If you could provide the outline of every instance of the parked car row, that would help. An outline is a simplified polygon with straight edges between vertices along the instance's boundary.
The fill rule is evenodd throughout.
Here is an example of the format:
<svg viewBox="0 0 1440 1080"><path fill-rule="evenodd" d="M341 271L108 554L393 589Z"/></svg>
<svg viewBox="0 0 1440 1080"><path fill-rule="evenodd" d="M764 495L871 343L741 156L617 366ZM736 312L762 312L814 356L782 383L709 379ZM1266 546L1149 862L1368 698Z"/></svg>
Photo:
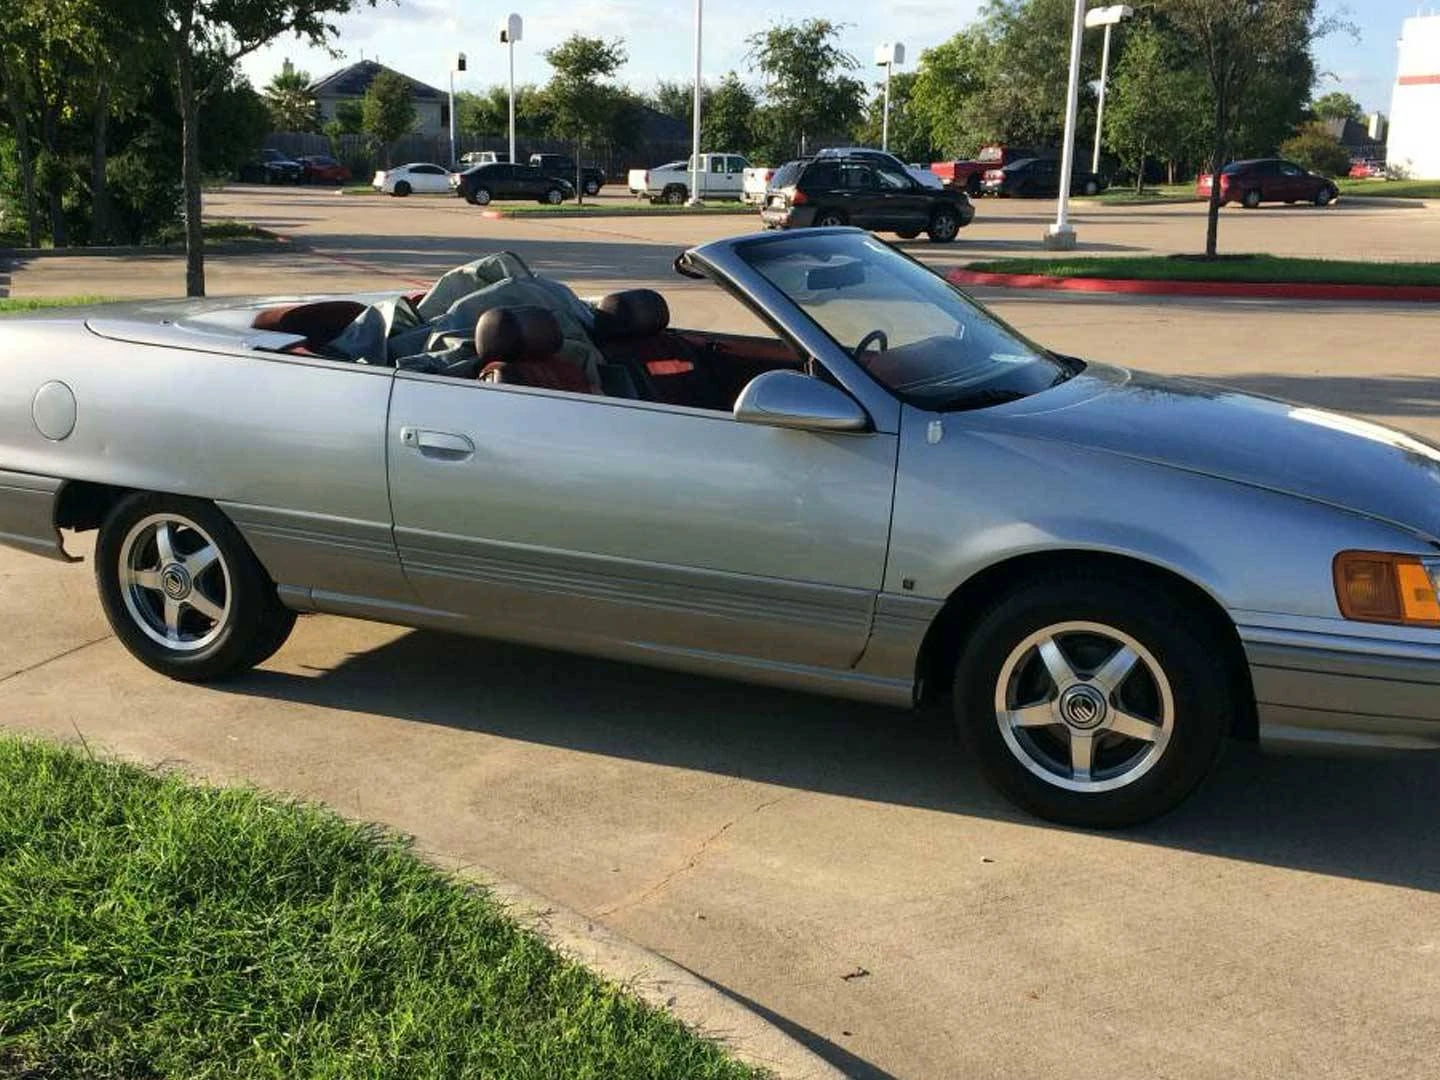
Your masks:
<svg viewBox="0 0 1440 1080"><path fill-rule="evenodd" d="M277 149L267 148L262 150L256 159L243 165L238 171L238 179L243 182L278 184L285 183L346 183L352 178L349 168L329 155L308 155L292 158Z"/></svg>

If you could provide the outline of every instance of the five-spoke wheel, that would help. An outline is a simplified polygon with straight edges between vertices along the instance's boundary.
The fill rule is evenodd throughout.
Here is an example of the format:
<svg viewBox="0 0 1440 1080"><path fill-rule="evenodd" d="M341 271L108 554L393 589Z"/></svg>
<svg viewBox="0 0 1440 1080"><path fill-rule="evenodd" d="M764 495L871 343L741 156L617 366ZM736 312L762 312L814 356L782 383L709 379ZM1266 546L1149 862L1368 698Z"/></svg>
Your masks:
<svg viewBox="0 0 1440 1080"><path fill-rule="evenodd" d="M178 514L154 514L134 523L122 542L118 570L124 604L136 626L159 645L184 653L205 648L224 628L229 612L231 589L228 570L213 538L194 522Z"/></svg>

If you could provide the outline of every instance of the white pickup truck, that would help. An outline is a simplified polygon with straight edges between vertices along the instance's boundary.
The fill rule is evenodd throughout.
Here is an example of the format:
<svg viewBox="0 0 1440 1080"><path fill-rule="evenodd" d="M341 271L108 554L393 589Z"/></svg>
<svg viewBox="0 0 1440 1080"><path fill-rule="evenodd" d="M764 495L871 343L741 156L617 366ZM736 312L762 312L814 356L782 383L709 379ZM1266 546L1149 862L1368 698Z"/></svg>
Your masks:
<svg viewBox="0 0 1440 1080"><path fill-rule="evenodd" d="M631 169L628 174L629 188L632 194L657 202L679 205L689 200L692 177L690 161L670 163L649 169ZM700 155L699 197L740 200L743 192L743 175L749 163L743 156L731 153L708 153Z"/></svg>

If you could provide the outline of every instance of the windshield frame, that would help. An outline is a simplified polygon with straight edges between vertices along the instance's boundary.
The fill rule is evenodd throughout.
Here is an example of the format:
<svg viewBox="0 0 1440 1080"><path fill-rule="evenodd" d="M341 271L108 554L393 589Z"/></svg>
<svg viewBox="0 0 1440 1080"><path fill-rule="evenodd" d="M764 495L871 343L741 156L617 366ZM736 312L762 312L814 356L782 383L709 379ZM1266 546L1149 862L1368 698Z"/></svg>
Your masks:
<svg viewBox="0 0 1440 1080"><path fill-rule="evenodd" d="M747 273L761 280L792 308L844 357L869 385L874 386L894 401L930 412L945 412L988 407L1033 396L1070 379L1085 367L1084 361L1058 354L1031 340L967 293L897 246L864 230L848 227L775 234L762 234L736 238L730 245L734 256ZM993 396L995 378L982 379L970 394L941 403L925 397L916 397L886 383L854 356L850 347L835 338L824 324L758 268L746 254L759 246L803 245L806 239L827 236L852 235L857 241L877 244L935 280L952 294L971 316L1010 337L1033 354L1036 360L1047 363L1054 368L1054 380L1045 380L1045 385L1014 398Z"/></svg>

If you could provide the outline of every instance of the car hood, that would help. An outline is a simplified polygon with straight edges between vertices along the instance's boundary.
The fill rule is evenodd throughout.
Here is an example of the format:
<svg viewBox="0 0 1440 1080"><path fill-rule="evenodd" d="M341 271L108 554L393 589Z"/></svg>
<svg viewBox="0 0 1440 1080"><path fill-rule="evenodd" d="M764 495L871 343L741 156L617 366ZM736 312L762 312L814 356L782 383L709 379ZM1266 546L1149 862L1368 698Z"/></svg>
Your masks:
<svg viewBox="0 0 1440 1080"><path fill-rule="evenodd" d="M1189 380L1164 378L1095 363L1063 385L1009 406L985 411L985 424L1015 434L1073 444L1323 503L1399 526L1435 543L1440 536L1440 446L1417 436L1338 413Z"/></svg>

